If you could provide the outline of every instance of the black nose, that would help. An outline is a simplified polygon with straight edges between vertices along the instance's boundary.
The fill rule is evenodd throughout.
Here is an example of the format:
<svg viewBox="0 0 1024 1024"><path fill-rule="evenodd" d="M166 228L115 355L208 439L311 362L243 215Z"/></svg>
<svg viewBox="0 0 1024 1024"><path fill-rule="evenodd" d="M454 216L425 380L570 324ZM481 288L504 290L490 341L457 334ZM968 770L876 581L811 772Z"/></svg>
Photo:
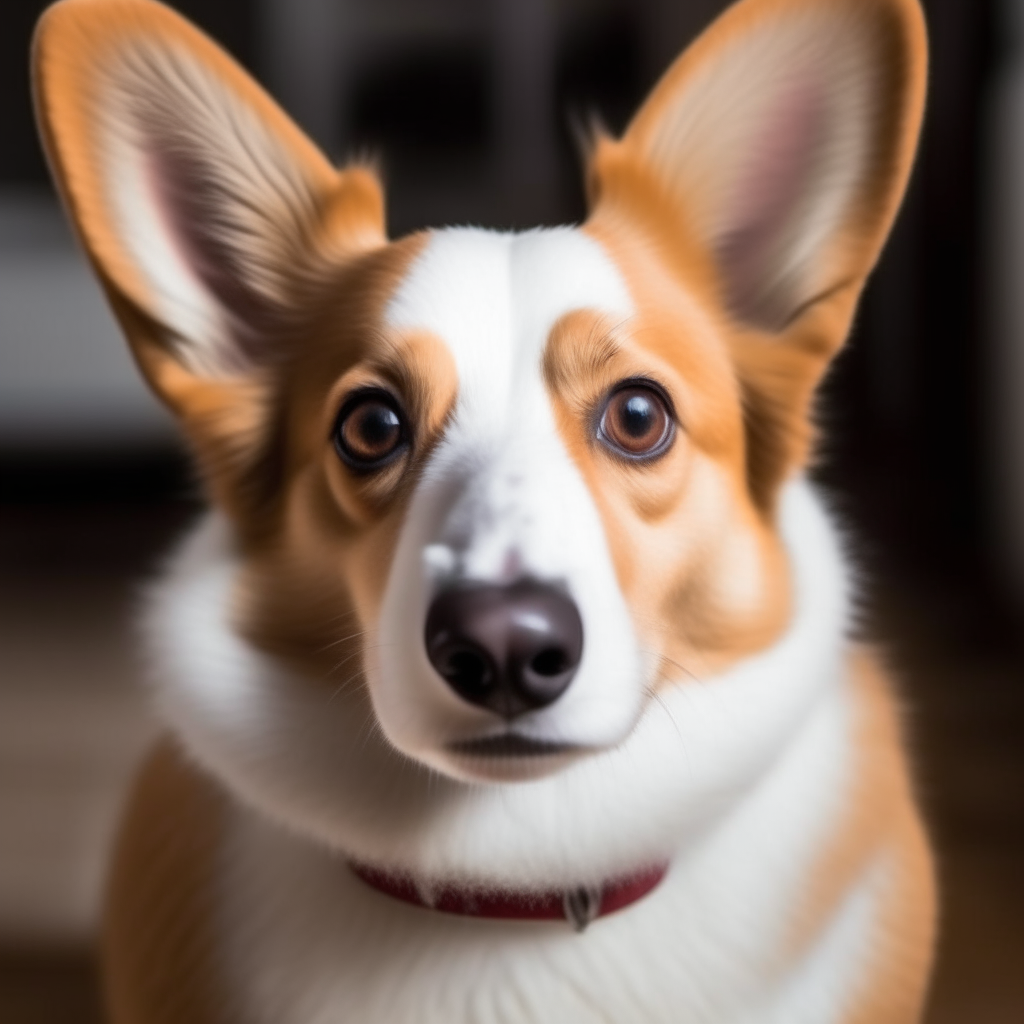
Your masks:
<svg viewBox="0 0 1024 1024"><path fill-rule="evenodd" d="M575 603L558 589L531 581L523 581L507 586L467 585L441 592L432 603L427 616L425 636L427 654L434 668L464 700L508 717L551 704L565 691L579 666L583 645L583 626Z"/></svg>

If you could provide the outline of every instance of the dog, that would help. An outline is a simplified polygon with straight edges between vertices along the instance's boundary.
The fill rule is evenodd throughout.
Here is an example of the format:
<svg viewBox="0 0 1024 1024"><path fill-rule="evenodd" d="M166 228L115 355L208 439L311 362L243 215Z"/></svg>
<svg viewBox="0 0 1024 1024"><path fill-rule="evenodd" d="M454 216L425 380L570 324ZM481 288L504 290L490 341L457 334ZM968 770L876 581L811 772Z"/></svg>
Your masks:
<svg viewBox="0 0 1024 1024"><path fill-rule="evenodd" d="M381 185L366 165L336 170L241 69L180 16L151 0L63 0L43 14L34 45L35 96L42 136L61 196L146 381L179 419L213 509L170 560L143 613L153 695L167 733L140 772L115 851L103 935L104 980L115 1024L401 1022L685 1022L689 1024L910 1024L920 1018L933 944L935 897L930 855L909 780L896 701L878 654L851 638L851 584L837 531L804 474L813 446L812 402L896 213L912 164L925 96L926 34L917 0L740 0L670 67L619 140L597 132L586 164L590 214L581 226L508 233L461 227L386 239Z"/></svg>

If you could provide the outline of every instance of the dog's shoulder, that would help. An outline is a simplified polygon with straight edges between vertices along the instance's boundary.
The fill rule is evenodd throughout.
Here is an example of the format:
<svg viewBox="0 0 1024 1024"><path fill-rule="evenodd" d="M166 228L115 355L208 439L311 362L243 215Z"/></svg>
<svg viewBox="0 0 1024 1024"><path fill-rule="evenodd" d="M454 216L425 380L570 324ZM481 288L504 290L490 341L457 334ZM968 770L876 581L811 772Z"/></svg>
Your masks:
<svg viewBox="0 0 1024 1024"><path fill-rule="evenodd" d="M187 1019L192 1024L221 1024L226 1018L224 1000L217 993L210 966L215 962L214 905L217 866L224 825L224 801L217 785L190 764L175 742L165 738L153 749L136 780L117 841L108 894L103 947L108 1007L113 1024L179 1024Z"/></svg>
<svg viewBox="0 0 1024 1024"><path fill-rule="evenodd" d="M868 1024L884 1019L912 1019L923 999L937 912L935 872L927 838L917 809L904 736L907 724L898 684L882 650L865 644L853 644L848 651L846 676L853 769L842 812L808 875L794 934L797 945L820 943L821 934L843 901L867 880L875 890L879 911L864 965L865 983L853 1000L848 1020L856 1024ZM890 1017L898 1006L900 1015Z"/></svg>

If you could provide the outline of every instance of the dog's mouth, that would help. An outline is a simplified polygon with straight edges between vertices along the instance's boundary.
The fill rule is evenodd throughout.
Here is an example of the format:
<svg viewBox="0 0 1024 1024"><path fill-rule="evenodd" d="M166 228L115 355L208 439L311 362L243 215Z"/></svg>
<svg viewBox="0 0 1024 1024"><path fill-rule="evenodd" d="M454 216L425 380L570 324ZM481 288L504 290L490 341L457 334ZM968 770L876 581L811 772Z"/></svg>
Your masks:
<svg viewBox="0 0 1024 1024"><path fill-rule="evenodd" d="M452 753L476 757L516 758L521 757L536 758L581 753L583 749L577 745L563 742L536 739L516 733L505 733L500 735L460 740L448 744L448 748Z"/></svg>

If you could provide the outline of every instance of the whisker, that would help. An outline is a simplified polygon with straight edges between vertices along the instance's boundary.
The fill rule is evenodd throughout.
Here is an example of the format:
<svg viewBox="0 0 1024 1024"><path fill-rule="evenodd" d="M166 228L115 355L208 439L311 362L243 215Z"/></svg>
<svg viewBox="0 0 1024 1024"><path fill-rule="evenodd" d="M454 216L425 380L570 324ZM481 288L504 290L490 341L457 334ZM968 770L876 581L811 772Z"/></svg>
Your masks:
<svg viewBox="0 0 1024 1024"><path fill-rule="evenodd" d="M362 646L352 652L331 667L328 674L329 676L335 673L354 658L364 654L370 647Z"/></svg>
<svg viewBox="0 0 1024 1024"><path fill-rule="evenodd" d="M371 738L378 732L383 737L383 732L379 721L371 705L356 736L356 740L359 744L361 752L365 749Z"/></svg>
<svg viewBox="0 0 1024 1024"><path fill-rule="evenodd" d="M362 677L362 671L357 671L351 675L334 689L327 701L327 707L339 696L348 689L351 685Z"/></svg>
<svg viewBox="0 0 1024 1024"><path fill-rule="evenodd" d="M355 608L332 615L329 621L330 621L331 625L337 625L346 620L351 619L357 616Z"/></svg>
<svg viewBox="0 0 1024 1024"><path fill-rule="evenodd" d="M331 676L354 658L369 652L383 649L393 645L380 643L369 645L363 645L332 666L328 672L327 677Z"/></svg>
<svg viewBox="0 0 1024 1024"><path fill-rule="evenodd" d="M682 733L676 720L671 710L661 694L657 692L656 687L645 687L648 697L652 700L658 703L669 719L673 726L680 741L683 741Z"/></svg>
<svg viewBox="0 0 1024 1024"><path fill-rule="evenodd" d="M654 657L665 664L674 668L693 681L702 684L705 680L678 662L659 651L644 648L640 648L641 653ZM663 669L659 674L668 682L673 681Z"/></svg>
<svg viewBox="0 0 1024 1024"><path fill-rule="evenodd" d="M362 629L346 636L330 642L317 650L316 653L321 654L334 647L368 634L368 630Z"/></svg>

